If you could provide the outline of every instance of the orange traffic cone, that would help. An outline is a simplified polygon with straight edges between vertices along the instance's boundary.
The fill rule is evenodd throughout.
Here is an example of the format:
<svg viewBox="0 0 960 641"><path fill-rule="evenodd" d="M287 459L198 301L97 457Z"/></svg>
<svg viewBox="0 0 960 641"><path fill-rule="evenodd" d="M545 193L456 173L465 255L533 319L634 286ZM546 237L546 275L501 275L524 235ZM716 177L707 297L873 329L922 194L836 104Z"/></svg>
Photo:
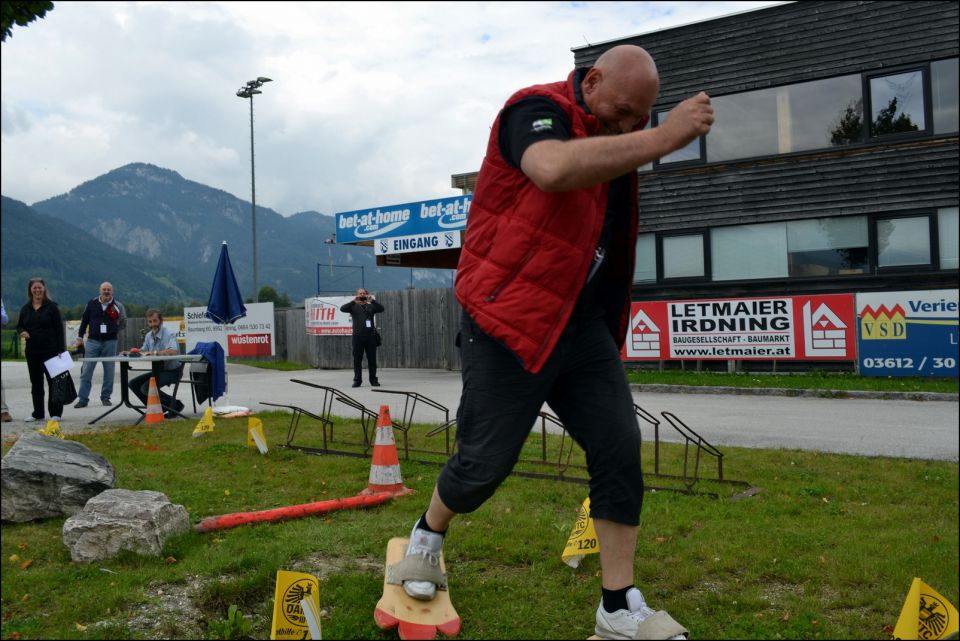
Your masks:
<svg viewBox="0 0 960 641"><path fill-rule="evenodd" d="M377 421L376 433L369 479L368 488L362 491L360 495L383 493L389 493L395 496L400 496L414 491L403 486L397 451L388 405L381 405Z"/></svg>
<svg viewBox="0 0 960 641"><path fill-rule="evenodd" d="M164 412L160 401L158 389L155 377L151 377L149 381L149 386L147 404L147 411L145 417L145 424L160 424L164 423Z"/></svg>

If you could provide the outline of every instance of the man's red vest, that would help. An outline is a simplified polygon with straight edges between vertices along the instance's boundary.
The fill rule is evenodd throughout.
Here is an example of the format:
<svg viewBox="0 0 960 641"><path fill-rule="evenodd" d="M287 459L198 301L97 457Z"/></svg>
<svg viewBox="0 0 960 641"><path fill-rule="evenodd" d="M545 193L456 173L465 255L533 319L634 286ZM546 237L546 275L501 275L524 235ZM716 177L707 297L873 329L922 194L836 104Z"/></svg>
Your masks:
<svg viewBox="0 0 960 641"><path fill-rule="evenodd" d="M484 332L509 347L531 373L538 373L551 354L570 317L586 279L603 226L609 189L606 183L578 190L548 193L539 189L523 172L505 163L497 144L502 110L494 122L472 201L456 278L456 295L461 305ZM636 173L630 180L630 229L618 231L607 253L607 278L614 278L621 296L608 302L607 320L618 346L623 344L629 322L630 295L637 233ZM574 91L574 73L566 81L529 87L512 95L503 108L531 95L550 98L568 114L573 139L597 135L600 121L578 106Z"/></svg>

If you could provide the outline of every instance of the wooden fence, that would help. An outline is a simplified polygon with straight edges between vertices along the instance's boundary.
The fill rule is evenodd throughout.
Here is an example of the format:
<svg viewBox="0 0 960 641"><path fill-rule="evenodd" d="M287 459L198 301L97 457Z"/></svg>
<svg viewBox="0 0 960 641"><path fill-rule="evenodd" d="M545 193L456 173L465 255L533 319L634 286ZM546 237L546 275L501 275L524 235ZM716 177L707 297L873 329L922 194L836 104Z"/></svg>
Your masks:
<svg viewBox="0 0 960 641"><path fill-rule="evenodd" d="M459 350L455 348L455 337L459 328L460 310L452 288L389 291L377 294L377 299L386 310L375 317L384 342L378 351L378 367L460 370ZM274 322L276 359L306 364L319 369L352 369L352 338L348 336L319 336L306 334L305 312L303 307L274 310ZM125 350L142 345L140 333L146 326L144 318L130 318L118 341L118 350Z"/></svg>

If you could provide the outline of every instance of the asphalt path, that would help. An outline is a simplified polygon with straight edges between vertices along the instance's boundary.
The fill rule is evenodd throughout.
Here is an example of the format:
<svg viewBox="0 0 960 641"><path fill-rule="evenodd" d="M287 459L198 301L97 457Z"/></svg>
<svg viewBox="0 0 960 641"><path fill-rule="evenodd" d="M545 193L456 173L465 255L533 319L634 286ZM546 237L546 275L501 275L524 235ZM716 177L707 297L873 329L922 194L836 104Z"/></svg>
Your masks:
<svg viewBox="0 0 960 641"><path fill-rule="evenodd" d="M634 402L658 418L663 410L674 414L711 444L719 446L808 450L862 455L957 461L960 451L958 404L957 399L929 401L858 398L826 398L652 392L634 388ZM403 415L406 396L388 393L383 390L413 391L448 408L451 419L455 414L461 390L460 372L424 369L384 369L380 371L381 388L372 388L365 382L361 388L351 388L352 370L308 370L284 372L228 363L228 393L216 402L217 406L239 405L258 412L276 409L261 405L261 401L299 406L318 413L322 402L321 392L290 381L293 377L338 389L374 411L387 404L394 420ZM13 422L2 423L2 434L5 439L43 426L22 421L32 409L26 363L16 361L2 363L2 379ZM123 406L92 427L87 423L107 409L99 402L101 367L96 369L89 407L81 409L65 408L60 429L68 433L110 428L134 422L140 414ZM415 408L414 423L442 424L446 414L421 402ZM664 420L660 427L660 439L671 443L682 440ZM356 417L356 410L335 402L333 414L348 417ZM190 413L189 388L183 385L178 395ZM644 441L653 441L653 431L646 423L640 422ZM112 401L120 400L118 367ZM74 382L79 387L79 367L73 370Z"/></svg>

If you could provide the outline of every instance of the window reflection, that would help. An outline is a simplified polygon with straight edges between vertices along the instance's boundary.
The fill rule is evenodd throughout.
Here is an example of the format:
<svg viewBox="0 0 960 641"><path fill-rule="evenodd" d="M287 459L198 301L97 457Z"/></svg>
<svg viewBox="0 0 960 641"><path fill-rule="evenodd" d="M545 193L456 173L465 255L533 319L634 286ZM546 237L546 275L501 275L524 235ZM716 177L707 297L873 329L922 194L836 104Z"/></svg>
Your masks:
<svg viewBox="0 0 960 641"><path fill-rule="evenodd" d="M938 228L940 269L957 269L960 264L960 251L958 251L960 243L960 234L958 228L958 207L938 209Z"/></svg>
<svg viewBox="0 0 960 641"><path fill-rule="evenodd" d="M960 127L960 118L958 118L958 71L958 57L953 59L937 61L931 64L931 78L934 134L957 132Z"/></svg>
<svg viewBox="0 0 960 641"><path fill-rule="evenodd" d="M810 150L848 144L862 141L862 85L858 74L726 96L712 98L716 121L706 139L707 158L709 162Z"/></svg>
<svg viewBox="0 0 960 641"><path fill-rule="evenodd" d="M664 270L664 278L703 277L704 272L703 237L700 233L695 235L673 236L663 238Z"/></svg>
<svg viewBox="0 0 960 641"><path fill-rule="evenodd" d="M924 113L923 86L923 71L915 71L906 73L870 78L870 96L872 108L871 119L871 132L873 136L878 136L922 130L926 129Z"/></svg>
<svg viewBox="0 0 960 641"><path fill-rule="evenodd" d="M790 276L811 276L844 275L864 273L868 272L868 237L867 218L863 216L840 218L827 218L787 222L787 247Z"/></svg>
<svg viewBox="0 0 960 641"><path fill-rule="evenodd" d="M877 221L878 267L890 267L912 265L928 265L931 259L930 251L929 220L927 216L884 219Z"/></svg>
<svg viewBox="0 0 960 641"><path fill-rule="evenodd" d="M788 276L787 260L786 223L766 223L715 228L711 232L711 272L713 281L762 278L775 278Z"/></svg>
<svg viewBox="0 0 960 641"><path fill-rule="evenodd" d="M656 280L656 261L655 234L651 233L638 235L636 246L636 258L633 282L652 282Z"/></svg>
<svg viewBox="0 0 960 641"><path fill-rule="evenodd" d="M694 160L700 160L701 156L700 145L700 139L699 137L686 146L667 155L659 159L659 164L682 162ZM665 110L656 112L656 124L658 126L666 121L670 111Z"/></svg>

